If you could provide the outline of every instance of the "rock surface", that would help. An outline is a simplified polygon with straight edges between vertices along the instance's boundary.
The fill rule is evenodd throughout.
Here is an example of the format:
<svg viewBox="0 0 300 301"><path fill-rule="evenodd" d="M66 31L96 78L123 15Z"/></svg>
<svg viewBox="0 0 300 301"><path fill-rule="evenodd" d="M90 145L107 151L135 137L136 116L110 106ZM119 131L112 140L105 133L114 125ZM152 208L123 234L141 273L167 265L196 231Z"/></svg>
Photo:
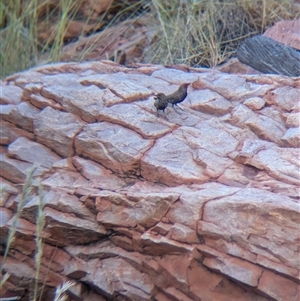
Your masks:
<svg viewBox="0 0 300 301"><path fill-rule="evenodd" d="M52 300L55 287L68 280L74 280L76 284L69 289L70 300L130 300L261 301L267 300L298 301L300 296L299 257L299 117L300 79L274 75L235 75L207 69L190 69L188 73L180 66L171 68L155 65L138 65L134 68L127 68L108 61L80 63L63 63L39 67L10 77L2 81L1 108L1 238L4 245L18 205L22 197L22 186L29 171L35 165L33 185L38 188L40 179L43 189L45 225L42 235L44 247L39 280L44 292L43 300ZM35 265L35 241L37 210L40 200L37 188L32 191L17 224L16 238L4 263L4 268L11 276L2 288L1 297L19 296L28 301L32 287ZM153 103L153 95L158 92L171 93L183 82L190 82L187 99L179 105L183 110L168 108L157 116Z"/></svg>
<svg viewBox="0 0 300 301"><path fill-rule="evenodd" d="M287 20L283 20L278 22L273 26L269 28L265 31L264 36L271 38L286 45L290 46L296 49L300 50L300 38L299 34L300 22L300 18L298 19L289 21Z"/></svg>

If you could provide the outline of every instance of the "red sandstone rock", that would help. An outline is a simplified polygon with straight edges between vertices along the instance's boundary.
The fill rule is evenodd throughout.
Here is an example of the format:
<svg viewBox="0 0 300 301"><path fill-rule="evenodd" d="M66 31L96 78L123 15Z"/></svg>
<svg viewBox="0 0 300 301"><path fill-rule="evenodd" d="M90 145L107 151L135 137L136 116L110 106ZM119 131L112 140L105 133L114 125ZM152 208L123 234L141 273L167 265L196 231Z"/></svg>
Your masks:
<svg viewBox="0 0 300 301"><path fill-rule="evenodd" d="M298 79L275 75L247 75L225 74L220 71L194 68L187 72L183 68L143 65L129 68L105 61L79 64L61 63L40 67L10 77L2 82L5 92L1 99L1 191L0 226L2 238L6 239L18 205L22 199L22 184L33 165L37 166L33 176L33 188L16 225L16 236L4 265L4 270L12 274L1 290L1 297L22 296L23 300L29 300L35 269L35 243L37 211L40 199L38 192L39 178L43 186L45 226L41 236L44 243L41 271L38 278L39 286L44 285L43 301L52 301L55 288L64 281L74 280L76 284L67 291L71 300L159 300L234 301L299 300L299 115L298 102L300 94ZM181 103L177 113L170 107L157 117L152 95L158 92L171 93L183 82L190 83L187 99Z"/></svg>
<svg viewBox="0 0 300 301"><path fill-rule="evenodd" d="M0 103L3 104L9 104L16 105L20 103L22 95L22 89L15 85L2 85L2 83L0 87L1 91L0 98Z"/></svg>
<svg viewBox="0 0 300 301"><path fill-rule="evenodd" d="M25 102L21 102L20 104L16 105L5 105L1 106L0 111L0 115L3 121L4 120L10 122L16 125L21 128L30 132L33 132L33 120L35 116L39 111L31 105Z"/></svg>
<svg viewBox="0 0 300 301"><path fill-rule="evenodd" d="M67 113L47 107L43 110L42 110L34 120L34 133L36 136L39 143L43 144L60 155L67 157L74 154L73 144L75 136L78 134L85 123L81 119L75 115L71 113Z"/></svg>
<svg viewBox="0 0 300 301"><path fill-rule="evenodd" d="M139 174L140 165L139 161L145 151L150 148L152 142L143 138L138 134L131 130L113 123L101 122L86 125L75 139L75 150L76 154L89 158L103 165L107 168L113 171L113 172L137 175Z"/></svg>
<svg viewBox="0 0 300 301"><path fill-rule="evenodd" d="M300 19L296 19L298 20L290 20L292 21L283 20L278 22L273 26L267 29L265 33L264 32L264 36L271 38L277 41L282 43L300 50L300 37L299 33L300 23Z"/></svg>
<svg viewBox="0 0 300 301"><path fill-rule="evenodd" d="M34 140L34 134L27 131L23 130L16 126L8 122L1 120L0 133L0 144L3 145L8 145L19 137L25 137L29 139Z"/></svg>

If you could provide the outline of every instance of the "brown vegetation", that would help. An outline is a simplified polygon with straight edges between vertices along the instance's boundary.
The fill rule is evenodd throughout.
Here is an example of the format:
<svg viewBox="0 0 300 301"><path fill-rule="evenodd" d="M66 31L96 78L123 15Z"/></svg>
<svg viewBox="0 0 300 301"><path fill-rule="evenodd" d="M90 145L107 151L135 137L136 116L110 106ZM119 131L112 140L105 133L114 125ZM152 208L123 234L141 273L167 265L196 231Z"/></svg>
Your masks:
<svg viewBox="0 0 300 301"><path fill-rule="evenodd" d="M245 0L223 1L191 0L183 1L179 0L165 1L157 0L147 1L143 0L135 1L130 0L82 1L25 0L12 2L4 0L0 8L0 21L1 31L0 60L2 67L1 77L46 62L52 62L64 60L80 61L88 59L102 59L105 54L107 59L112 59L122 63L143 62L167 64L184 63L191 66L215 66L225 61L234 54L239 43L246 37L263 32L267 28L282 19L288 20L298 18L300 11L300 4L289 0L278 1L272 0ZM130 48L135 42L139 45L125 57L122 53L123 49L115 52L101 49L98 55L98 44L105 43L109 45L114 41L118 41L119 46L123 43L128 43L129 38L123 32L135 26L135 22L140 20L146 26L147 32L142 28L139 35L134 35L130 42ZM71 45L74 51L64 56L64 46L74 40L77 42ZM134 20L125 26L125 30L111 28L129 20ZM102 39L107 30L115 31L110 40ZM93 40L91 36L98 32L98 36ZM82 42L81 39L89 37L92 39ZM147 39L141 39L140 35L146 35ZM131 59L127 57L135 55L136 59ZM118 35L124 36L118 40Z"/></svg>

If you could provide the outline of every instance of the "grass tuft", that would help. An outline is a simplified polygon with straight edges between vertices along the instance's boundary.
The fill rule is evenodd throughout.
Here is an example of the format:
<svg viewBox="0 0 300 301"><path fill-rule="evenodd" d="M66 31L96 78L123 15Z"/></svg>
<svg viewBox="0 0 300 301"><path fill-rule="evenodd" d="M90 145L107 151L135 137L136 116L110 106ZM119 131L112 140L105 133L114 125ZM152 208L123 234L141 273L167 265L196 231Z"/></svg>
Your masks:
<svg viewBox="0 0 300 301"><path fill-rule="evenodd" d="M36 187L33 182L33 175L37 167L33 166L29 171L26 176L23 186L20 200L18 204L17 209L13 217L12 224L9 230L4 255L1 263L0 274L3 275L0 282L0 287L2 287L9 278L11 274L7 273L4 273L3 267L15 238L15 236L17 229L17 223L22 214L23 207L32 199ZM36 249L35 262L36 266L35 279L35 283L32 295L33 295L32 301L38 301L38 295L43 295L39 291L38 287L38 283L43 251L42 232L45 225L45 216L43 211L45 204L43 200L43 187L40 182L38 185L38 197L39 201L38 205L36 223Z"/></svg>
<svg viewBox="0 0 300 301"><path fill-rule="evenodd" d="M45 224L45 216L43 211L44 209L45 204L43 200L43 188L41 183L39 183L38 188L38 196L39 200L37 213L36 226L36 241L37 251L35 257L36 270L35 281L34 294L33 301L36 301L38 297L38 287L40 270L42 259L43 251L42 232L44 228Z"/></svg>
<svg viewBox="0 0 300 301"><path fill-rule="evenodd" d="M21 199L20 200L17 207L17 211L14 215L13 218L12 225L9 230L6 246L0 269L0 274L3 275L3 266L8 255L8 253L12 244L14 240L17 228L17 223L21 215L23 207L30 201L33 191L33 187L32 183L33 179L33 175L36 169L35 165L28 173L22 189ZM2 279L3 283L1 283L1 286L6 282L9 277L4 275L4 278Z"/></svg>
<svg viewBox="0 0 300 301"><path fill-rule="evenodd" d="M64 283L60 286L56 288L55 296L54 301L66 301L67 299L67 295L65 293L68 289L74 285L75 285L75 282L71 281L66 281L68 282Z"/></svg>
<svg viewBox="0 0 300 301"><path fill-rule="evenodd" d="M224 62L235 53L238 46L245 38L253 35L263 33L266 28L283 19L287 20L299 17L300 13L300 6L289 0L275 1L277 0L209 0L173 0L168 2L161 0L152 0L153 5L152 12L158 21L156 25L157 31L157 41L152 45L148 55L149 60L156 63L169 64L185 63L190 66L201 66L212 67Z"/></svg>

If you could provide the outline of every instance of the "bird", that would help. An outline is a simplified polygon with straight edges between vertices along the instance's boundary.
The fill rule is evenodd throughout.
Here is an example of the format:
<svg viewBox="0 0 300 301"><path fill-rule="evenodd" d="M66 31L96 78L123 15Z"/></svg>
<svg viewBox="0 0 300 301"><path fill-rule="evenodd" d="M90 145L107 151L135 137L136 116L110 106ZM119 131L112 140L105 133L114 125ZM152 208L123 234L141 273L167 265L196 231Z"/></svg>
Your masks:
<svg viewBox="0 0 300 301"><path fill-rule="evenodd" d="M154 96L155 101L154 104L155 108L156 106L157 111L157 115L158 115L158 111L161 110L164 112L164 111L168 105L168 100L167 96L163 93L159 93Z"/></svg>
<svg viewBox="0 0 300 301"><path fill-rule="evenodd" d="M180 108L178 105L178 103L181 103L186 98L187 94L187 89L189 85L189 83L185 83L181 85L180 85L178 89L173 93L169 95L166 96L168 100L169 103L173 105L172 106L176 112L174 106L178 106Z"/></svg>

